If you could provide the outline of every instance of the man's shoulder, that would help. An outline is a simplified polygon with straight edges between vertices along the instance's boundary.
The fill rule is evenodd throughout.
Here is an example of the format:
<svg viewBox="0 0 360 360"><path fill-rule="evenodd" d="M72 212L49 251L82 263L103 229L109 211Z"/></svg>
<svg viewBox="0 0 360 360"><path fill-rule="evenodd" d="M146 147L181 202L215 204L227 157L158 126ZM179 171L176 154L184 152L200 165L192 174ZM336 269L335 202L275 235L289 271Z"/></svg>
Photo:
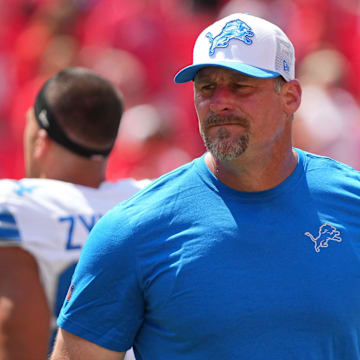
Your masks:
<svg viewBox="0 0 360 360"><path fill-rule="evenodd" d="M47 237L62 233L70 226L71 231L80 236L77 232L87 235L86 229L92 227L98 219L102 217L105 213L122 201L127 200L148 183L146 180L138 182L132 179L125 179L114 182L104 182L98 189L50 179L34 179L6 180L0 180L0 235L3 239L12 237L18 240L26 236L26 240Z"/></svg>
<svg viewBox="0 0 360 360"><path fill-rule="evenodd" d="M106 209L115 205L119 202L129 198L141 189L150 183L150 180L144 179L145 180L123 179L113 182L104 181L98 188L94 188L62 181L50 179L34 179L27 178L19 180L14 180L6 179L0 180L0 204L7 204L12 206L25 208L29 206L33 208L45 208L50 206L53 210L58 208L71 209L77 209L88 205L93 208L99 207Z"/></svg>
<svg viewBox="0 0 360 360"><path fill-rule="evenodd" d="M41 193L49 189L76 188L76 185L70 183L52 179L25 178L17 180L9 179L0 179L0 195L3 196L5 195L10 196L20 196L27 195L35 193L33 192Z"/></svg>
<svg viewBox="0 0 360 360"><path fill-rule="evenodd" d="M339 173L351 175L355 177L359 177L360 173L359 171L353 168L349 165L345 163L330 157L316 154L297 149L298 152L304 160L303 161L307 170L310 171L319 170L325 171L330 170L335 174Z"/></svg>
<svg viewBox="0 0 360 360"><path fill-rule="evenodd" d="M15 210L20 209L36 211L43 208L47 208L53 204L59 205L67 202L70 197L74 195L78 191L73 184L47 179L22 179L20 180L0 180L0 204L4 206L7 205L12 207L14 212Z"/></svg>
<svg viewBox="0 0 360 360"><path fill-rule="evenodd" d="M329 157L323 156L302 151L303 162L306 176L310 185L318 184L320 188L324 190L328 187L338 188L339 191L345 188L360 195L360 173L359 171L344 163Z"/></svg>
<svg viewBox="0 0 360 360"><path fill-rule="evenodd" d="M15 206L20 204L24 204L28 203L29 197L33 197L34 192L38 192L39 189L45 190L43 189L48 186L47 183L49 181L42 179L24 179L18 180L6 179L2 179L0 182L0 204L12 204Z"/></svg>
<svg viewBox="0 0 360 360"><path fill-rule="evenodd" d="M36 196L37 189L44 187L44 181L38 181L41 179L26 179L18 180L4 179L0 181L0 235L1 245L22 243L24 233L28 235L30 230L34 229L33 233L40 233L44 231L50 226L51 220L52 209L49 201L45 201L44 196L37 194Z"/></svg>
<svg viewBox="0 0 360 360"><path fill-rule="evenodd" d="M17 242L37 243L54 239L53 243L60 243L64 239L76 238L79 245L88 236L88 232L104 214L119 203L129 198L150 182L146 180L138 181L131 179L124 179L114 182L103 182L98 189L50 179L33 179L7 180L0 180L0 239L3 246L6 241Z"/></svg>

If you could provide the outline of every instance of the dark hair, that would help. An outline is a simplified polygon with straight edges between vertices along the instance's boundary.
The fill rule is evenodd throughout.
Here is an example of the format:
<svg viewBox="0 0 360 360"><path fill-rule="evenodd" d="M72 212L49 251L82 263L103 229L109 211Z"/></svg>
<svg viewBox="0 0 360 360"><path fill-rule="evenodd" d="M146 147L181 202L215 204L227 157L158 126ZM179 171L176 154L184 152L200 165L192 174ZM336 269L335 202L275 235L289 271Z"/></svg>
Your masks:
<svg viewBox="0 0 360 360"><path fill-rule="evenodd" d="M70 150L81 155L88 157L95 154L106 155L110 152L116 138L123 110L123 104L120 94L110 81L91 70L79 67L71 67L58 72L45 83L37 98L35 106L35 114L41 127L45 128L53 139ZM56 124L48 126L42 126L41 112L45 110L48 122Z"/></svg>

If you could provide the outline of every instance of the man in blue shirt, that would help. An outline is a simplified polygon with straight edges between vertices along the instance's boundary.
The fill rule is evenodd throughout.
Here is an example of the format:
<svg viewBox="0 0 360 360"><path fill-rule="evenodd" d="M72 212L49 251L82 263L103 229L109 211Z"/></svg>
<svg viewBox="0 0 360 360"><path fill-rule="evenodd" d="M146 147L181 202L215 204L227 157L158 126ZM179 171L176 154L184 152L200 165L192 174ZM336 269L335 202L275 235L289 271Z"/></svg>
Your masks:
<svg viewBox="0 0 360 360"><path fill-rule="evenodd" d="M360 359L360 198L359 173L344 164L293 148L291 138L293 117L301 102L301 87L294 74L295 58L292 43L278 27L260 18L242 14L234 14L216 22L202 32L195 43L193 64L181 70L175 77L175 83L194 81L194 100L199 122L200 133L208 151L201 157L157 179L148 187L115 208L102 218L93 229L83 251L58 321L60 328L52 360L95 359L123 359L125 351L133 345L136 358L143 360L170 360L250 359L254 360L325 359Z"/></svg>

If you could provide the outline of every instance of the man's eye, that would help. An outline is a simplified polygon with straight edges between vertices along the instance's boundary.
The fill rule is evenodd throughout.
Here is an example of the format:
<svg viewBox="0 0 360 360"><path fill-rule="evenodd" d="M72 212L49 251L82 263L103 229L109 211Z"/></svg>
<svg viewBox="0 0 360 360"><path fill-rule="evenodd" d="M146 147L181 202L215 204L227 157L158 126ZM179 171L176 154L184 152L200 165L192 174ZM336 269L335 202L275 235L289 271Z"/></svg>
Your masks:
<svg viewBox="0 0 360 360"><path fill-rule="evenodd" d="M206 90L204 91L209 90L210 90L214 88L214 85L212 84L205 84L201 85L201 90Z"/></svg>
<svg viewBox="0 0 360 360"><path fill-rule="evenodd" d="M235 84L235 87L239 89L243 88L247 88L250 86L246 84Z"/></svg>

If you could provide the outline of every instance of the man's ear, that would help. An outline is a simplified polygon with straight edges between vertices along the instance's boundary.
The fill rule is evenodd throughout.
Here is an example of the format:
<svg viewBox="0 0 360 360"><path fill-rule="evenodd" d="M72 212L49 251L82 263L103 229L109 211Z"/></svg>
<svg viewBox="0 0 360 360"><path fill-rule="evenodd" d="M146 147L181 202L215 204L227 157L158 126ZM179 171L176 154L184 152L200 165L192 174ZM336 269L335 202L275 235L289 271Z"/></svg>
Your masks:
<svg viewBox="0 0 360 360"><path fill-rule="evenodd" d="M36 140L35 139L34 156L35 158L40 160L44 158L44 157L47 153L51 145L51 141L45 129L39 129Z"/></svg>
<svg viewBox="0 0 360 360"><path fill-rule="evenodd" d="M291 115L296 112L300 105L301 101L302 90L299 81L295 79L284 84L281 89L281 93L280 93L282 97L284 110L288 115Z"/></svg>

